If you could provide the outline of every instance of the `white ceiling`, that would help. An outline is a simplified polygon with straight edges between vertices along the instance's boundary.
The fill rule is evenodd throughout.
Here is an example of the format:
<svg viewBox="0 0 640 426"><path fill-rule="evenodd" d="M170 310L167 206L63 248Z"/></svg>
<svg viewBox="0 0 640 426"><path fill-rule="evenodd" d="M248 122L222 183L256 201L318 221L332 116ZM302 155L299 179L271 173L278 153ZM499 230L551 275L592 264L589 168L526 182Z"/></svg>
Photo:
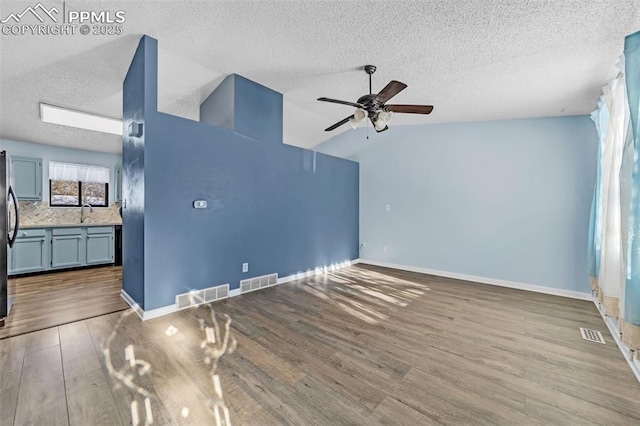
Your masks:
<svg viewBox="0 0 640 426"><path fill-rule="evenodd" d="M322 96L354 101L368 90L368 79L361 66L372 63L378 67L372 83L376 93L392 78L406 83L409 87L392 100L396 103L434 104L436 110L429 116L394 114L393 125L585 114L594 109L604 83L615 76L617 57L622 53L624 36L640 29L640 0L476 1L233 1L66 1L67 9L126 11L126 20L122 36L14 36L0 35L0 137L4 138L116 153L121 151L120 137L43 123L39 119L39 101L114 117L121 117L122 82L141 33L158 39L160 48L159 110L197 120L199 104L227 74L235 72L284 94L284 142L308 148L351 128L347 125L327 134L323 129L354 112L350 107L315 101ZM38 1L1 1L0 20ZM62 2L41 0L45 6L62 8Z"/></svg>

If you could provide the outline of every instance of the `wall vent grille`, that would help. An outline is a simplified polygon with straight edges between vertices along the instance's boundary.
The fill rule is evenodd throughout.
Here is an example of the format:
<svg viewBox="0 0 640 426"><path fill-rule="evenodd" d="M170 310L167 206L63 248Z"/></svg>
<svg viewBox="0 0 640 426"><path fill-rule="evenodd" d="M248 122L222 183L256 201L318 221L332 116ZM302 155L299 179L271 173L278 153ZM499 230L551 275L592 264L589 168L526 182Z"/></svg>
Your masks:
<svg viewBox="0 0 640 426"><path fill-rule="evenodd" d="M595 330L583 328L579 328L583 339L589 341L602 344L606 344L606 343L601 332Z"/></svg>
<svg viewBox="0 0 640 426"><path fill-rule="evenodd" d="M176 296L176 309L179 310L226 298L229 298L229 284L199 290L195 290L187 293L180 294Z"/></svg>
<svg viewBox="0 0 640 426"><path fill-rule="evenodd" d="M191 299L189 294L185 294L180 294L176 296L176 309L178 310L186 308L190 306L191 306Z"/></svg>
<svg viewBox="0 0 640 426"><path fill-rule="evenodd" d="M243 293L254 291L263 288L269 287L277 284L277 273L267 275L245 279L240 281L240 292Z"/></svg>

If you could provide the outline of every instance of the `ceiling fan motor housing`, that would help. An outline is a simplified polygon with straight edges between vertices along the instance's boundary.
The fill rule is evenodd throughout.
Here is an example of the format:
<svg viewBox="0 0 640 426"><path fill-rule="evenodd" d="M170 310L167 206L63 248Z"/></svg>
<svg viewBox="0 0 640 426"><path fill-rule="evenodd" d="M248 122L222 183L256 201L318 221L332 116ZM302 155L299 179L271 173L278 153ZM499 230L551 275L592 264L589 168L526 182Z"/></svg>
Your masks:
<svg viewBox="0 0 640 426"><path fill-rule="evenodd" d="M384 105L380 103L375 101L377 94L369 94L360 97L357 101L357 103L363 105L364 109L368 112L370 118L371 117L381 110L384 110Z"/></svg>

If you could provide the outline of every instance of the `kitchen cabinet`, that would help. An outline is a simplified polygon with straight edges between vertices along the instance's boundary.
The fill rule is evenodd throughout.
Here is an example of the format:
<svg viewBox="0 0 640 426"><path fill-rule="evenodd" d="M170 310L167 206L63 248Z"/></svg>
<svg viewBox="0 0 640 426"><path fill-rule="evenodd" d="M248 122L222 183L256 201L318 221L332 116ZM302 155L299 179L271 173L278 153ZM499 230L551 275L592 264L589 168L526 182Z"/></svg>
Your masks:
<svg viewBox="0 0 640 426"><path fill-rule="evenodd" d="M45 229L30 229L25 231L19 231L18 236L13 247L8 253L8 274L16 274L37 272L46 270L47 266L46 238L47 234Z"/></svg>
<svg viewBox="0 0 640 426"><path fill-rule="evenodd" d="M91 228L87 228L86 245L86 264L89 265L107 263L114 263L114 227L93 227Z"/></svg>
<svg viewBox="0 0 640 426"><path fill-rule="evenodd" d="M20 230L13 248L8 251L8 274L13 275L105 264L113 264L115 260L115 237L114 226L92 225L94 226L64 226L34 229L30 228Z"/></svg>
<svg viewBox="0 0 640 426"><path fill-rule="evenodd" d="M42 200L42 186L43 182L42 167L42 159L38 158L23 157L17 156L11 156L11 164L12 172L14 177L13 186L18 199L25 200Z"/></svg>
<svg viewBox="0 0 640 426"><path fill-rule="evenodd" d="M114 202L122 202L122 168L120 167L115 167L114 177L115 181Z"/></svg>
<svg viewBox="0 0 640 426"><path fill-rule="evenodd" d="M51 260L50 264L51 268L65 268L82 266L84 262L83 256L84 252L83 247L84 244L83 229L79 228L53 228L51 240Z"/></svg>

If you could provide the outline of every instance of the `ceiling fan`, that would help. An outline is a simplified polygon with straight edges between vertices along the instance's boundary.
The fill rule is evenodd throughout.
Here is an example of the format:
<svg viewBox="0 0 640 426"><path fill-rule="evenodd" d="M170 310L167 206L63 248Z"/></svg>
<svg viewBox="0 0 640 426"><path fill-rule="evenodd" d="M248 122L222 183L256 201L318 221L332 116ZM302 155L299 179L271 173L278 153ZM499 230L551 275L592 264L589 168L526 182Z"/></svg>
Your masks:
<svg viewBox="0 0 640 426"><path fill-rule="evenodd" d="M391 119L392 113L428 114L432 112L434 106L426 105L386 104L389 100L407 87L404 83L394 80L390 82L377 94L372 94L372 75L376 70L375 65L365 65L364 70L369 76L369 82L370 94L361 96L355 103L323 97L317 99L319 101L335 103L351 106L357 108L353 114L325 129L325 131L331 131L348 122L355 129L359 123L368 117L371 121L376 131L381 132L388 129L387 125Z"/></svg>

